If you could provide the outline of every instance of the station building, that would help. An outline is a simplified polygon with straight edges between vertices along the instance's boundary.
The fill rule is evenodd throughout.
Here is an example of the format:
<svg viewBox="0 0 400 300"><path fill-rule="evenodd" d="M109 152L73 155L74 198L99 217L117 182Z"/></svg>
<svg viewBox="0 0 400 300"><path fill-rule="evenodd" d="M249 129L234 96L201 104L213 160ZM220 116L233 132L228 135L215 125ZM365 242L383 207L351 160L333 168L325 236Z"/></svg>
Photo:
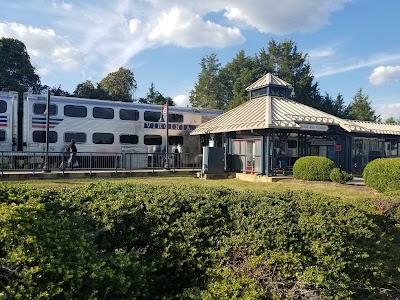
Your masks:
<svg viewBox="0 0 400 300"><path fill-rule="evenodd" d="M391 157L399 157L400 125L343 119L308 106L289 98L294 92L291 85L278 77L268 73L245 89L250 93L250 100L243 104L197 127L191 134L200 136L204 144L205 172L211 173L218 172L250 172L256 174L272 176L280 172L285 173L290 173L295 162L300 157L314 155L327 157L333 161L336 166L349 173L360 176L367 163L376 158Z"/></svg>

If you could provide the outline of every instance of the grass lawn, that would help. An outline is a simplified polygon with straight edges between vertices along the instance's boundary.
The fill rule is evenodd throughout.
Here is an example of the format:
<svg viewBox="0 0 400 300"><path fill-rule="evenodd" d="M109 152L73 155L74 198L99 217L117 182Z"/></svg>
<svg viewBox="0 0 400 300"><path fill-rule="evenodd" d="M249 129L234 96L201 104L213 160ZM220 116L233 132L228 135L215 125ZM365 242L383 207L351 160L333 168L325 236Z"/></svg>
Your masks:
<svg viewBox="0 0 400 300"><path fill-rule="evenodd" d="M31 188L43 189L52 188L60 188L80 186L93 182L104 181L134 183L152 184L163 185L197 185L215 187L226 187L239 190L243 190L254 189L270 191L282 191L286 190L301 191L307 190L322 193L331 196L344 197L349 200L373 199L381 199L385 196L366 186L357 186L341 184L330 182L319 182L303 181L290 178L278 182L270 183L250 182L237 179L206 180L188 176L187 177L169 176L159 176L157 177L143 177L95 179L88 178L80 179L62 179L34 180L15 182L14 183L25 185ZM11 184L9 181L2 184Z"/></svg>

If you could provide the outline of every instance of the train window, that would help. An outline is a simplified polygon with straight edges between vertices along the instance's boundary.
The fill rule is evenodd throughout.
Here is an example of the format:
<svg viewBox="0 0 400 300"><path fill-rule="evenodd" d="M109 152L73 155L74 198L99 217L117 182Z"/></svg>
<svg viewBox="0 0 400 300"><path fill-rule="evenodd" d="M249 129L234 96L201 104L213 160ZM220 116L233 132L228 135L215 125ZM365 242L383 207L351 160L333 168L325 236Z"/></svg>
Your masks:
<svg viewBox="0 0 400 300"><path fill-rule="evenodd" d="M133 120L135 121L139 119L139 112L137 110L121 109L119 112L120 119L123 120Z"/></svg>
<svg viewBox="0 0 400 300"><path fill-rule="evenodd" d="M123 144L138 144L138 136L136 135L120 135L120 143Z"/></svg>
<svg viewBox="0 0 400 300"><path fill-rule="evenodd" d="M297 148L297 141L293 140L288 140L287 142L288 148Z"/></svg>
<svg viewBox="0 0 400 300"><path fill-rule="evenodd" d="M66 132L64 135L64 142L70 143L73 138L77 143L86 143L87 137L86 138L86 133L80 132Z"/></svg>
<svg viewBox="0 0 400 300"><path fill-rule="evenodd" d="M161 145L162 143L162 137L159 135L145 135L144 138L144 144L147 145Z"/></svg>
<svg viewBox="0 0 400 300"><path fill-rule="evenodd" d="M32 134L33 142L40 143L46 143L46 131L33 131L33 136ZM49 131L49 143L56 143L58 139L58 135L57 132L53 131Z"/></svg>
<svg viewBox="0 0 400 300"><path fill-rule="evenodd" d="M171 122L179 123L183 123L183 115L181 114L168 114L169 118L168 121Z"/></svg>
<svg viewBox="0 0 400 300"><path fill-rule="evenodd" d="M144 120L146 121L159 122L161 118L161 112L149 111L145 111L144 114Z"/></svg>
<svg viewBox="0 0 400 300"><path fill-rule="evenodd" d="M46 106L46 104L42 103L34 103L33 106L33 110L34 114L43 114L47 113ZM57 115L57 106L55 105L50 104L50 115Z"/></svg>
<svg viewBox="0 0 400 300"><path fill-rule="evenodd" d="M0 141L5 141L6 139L6 134L5 130L0 130Z"/></svg>
<svg viewBox="0 0 400 300"><path fill-rule="evenodd" d="M94 107L93 110L93 116L94 118L107 119L113 119L114 117L114 110L111 108L98 107Z"/></svg>
<svg viewBox="0 0 400 300"><path fill-rule="evenodd" d="M65 105L64 108L64 115L68 117L83 117L83 118L87 116L87 109L85 106L71 105Z"/></svg>
<svg viewBox="0 0 400 300"><path fill-rule="evenodd" d="M92 139L93 137L93 143L96 144L113 144L114 142L114 135L111 133L94 133Z"/></svg>
<svg viewBox="0 0 400 300"><path fill-rule="evenodd" d="M171 145L177 145L178 143L182 145L183 143L183 136L169 136L168 140L168 144Z"/></svg>
<svg viewBox="0 0 400 300"><path fill-rule="evenodd" d="M1 100L0 101L0 113L5 113L7 110L7 103L5 101Z"/></svg>

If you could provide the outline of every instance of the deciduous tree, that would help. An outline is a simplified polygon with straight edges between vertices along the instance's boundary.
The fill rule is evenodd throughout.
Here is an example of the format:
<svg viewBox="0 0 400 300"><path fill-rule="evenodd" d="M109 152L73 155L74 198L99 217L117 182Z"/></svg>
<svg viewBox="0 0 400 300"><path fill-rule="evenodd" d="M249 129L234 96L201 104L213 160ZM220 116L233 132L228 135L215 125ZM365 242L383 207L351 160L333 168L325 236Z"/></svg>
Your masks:
<svg viewBox="0 0 400 300"><path fill-rule="evenodd" d="M38 91L40 88L40 79L30 61L30 57L24 44L18 40L10 38L0 38L0 90L5 89L11 91L25 92L26 91Z"/></svg>
<svg viewBox="0 0 400 300"><path fill-rule="evenodd" d="M134 77L133 72L127 69L121 67L115 72L109 73L106 77L101 80L99 84L101 88L106 92L110 100L128 102L132 102L134 94L137 88L137 83Z"/></svg>

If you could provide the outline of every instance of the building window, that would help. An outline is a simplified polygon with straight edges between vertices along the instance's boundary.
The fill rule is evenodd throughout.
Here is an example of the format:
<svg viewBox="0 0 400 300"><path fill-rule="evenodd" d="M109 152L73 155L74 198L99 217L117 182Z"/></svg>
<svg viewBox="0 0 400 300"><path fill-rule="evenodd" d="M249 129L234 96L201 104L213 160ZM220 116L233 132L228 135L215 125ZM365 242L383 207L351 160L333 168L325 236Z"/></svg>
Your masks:
<svg viewBox="0 0 400 300"><path fill-rule="evenodd" d="M120 143L123 144L138 144L138 136L136 135L120 135Z"/></svg>
<svg viewBox="0 0 400 300"><path fill-rule="evenodd" d="M7 110L7 103L5 101L1 100L0 101L0 113L5 113Z"/></svg>
<svg viewBox="0 0 400 300"><path fill-rule="evenodd" d="M162 137L159 135L145 135L144 138L144 144L147 145L161 145L162 143Z"/></svg>
<svg viewBox="0 0 400 300"><path fill-rule="evenodd" d="M0 141L5 141L6 139L6 131L4 130L0 130Z"/></svg>
<svg viewBox="0 0 400 300"><path fill-rule="evenodd" d="M96 144L113 144L114 142L114 135L110 133L94 133L93 136L93 143Z"/></svg>
<svg viewBox="0 0 400 300"><path fill-rule="evenodd" d="M65 105L64 108L64 115L68 117L83 117L83 118L87 116L87 109L85 106L71 105Z"/></svg>
<svg viewBox="0 0 400 300"><path fill-rule="evenodd" d="M183 123L183 115L181 114L168 114L169 118L168 119L169 122L179 123Z"/></svg>
<svg viewBox="0 0 400 300"><path fill-rule="evenodd" d="M46 131L41 131L37 130L39 131L33 131L33 142L40 143L46 143ZM53 131L49 131L49 143L56 143L58 139L58 135L57 132Z"/></svg>
<svg viewBox="0 0 400 300"><path fill-rule="evenodd" d="M73 138L76 142L77 143L86 143L87 138L86 133L80 132L66 132L64 136L64 142L69 143Z"/></svg>
<svg viewBox="0 0 400 300"><path fill-rule="evenodd" d="M113 119L114 117L114 110L111 108L98 107L94 107L93 110L93 116L94 118L107 119Z"/></svg>
<svg viewBox="0 0 400 300"><path fill-rule="evenodd" d="M139 120L139 111L135 110L123 109L122 108L119 112L120 119L123 120L132 120L134 121Z"/></svg>
<svg viewBox="0 0 400 300"><path fill-rule="evenodd" d="M159 122L161 118L161 112L149 111L145 111L144 114L144 120L147 121L155 122Z"/></svg>
<svg viewBox="0 0 400 300"><path fill-rule="evenodd" d="M41 115L47 113L46 108L46 104L42 103L34 103L33 106L33 110L34 114ZM50 115L57 115L57 106L55 105L50 104Z"/></svg>

